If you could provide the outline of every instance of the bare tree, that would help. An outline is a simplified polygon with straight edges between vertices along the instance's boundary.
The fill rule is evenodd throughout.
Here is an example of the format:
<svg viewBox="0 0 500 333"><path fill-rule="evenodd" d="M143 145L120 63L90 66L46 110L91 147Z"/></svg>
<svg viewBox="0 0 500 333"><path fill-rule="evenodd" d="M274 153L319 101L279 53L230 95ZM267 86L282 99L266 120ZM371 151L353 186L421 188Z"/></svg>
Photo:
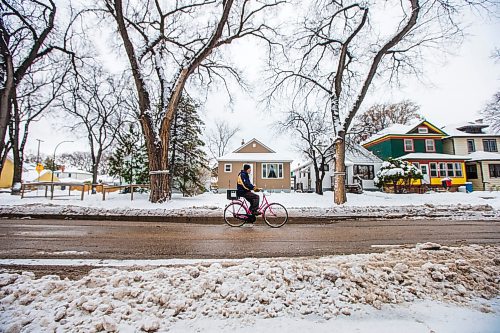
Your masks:
<svg viewBox="0 0 500 333"><path fill-rule="evenodd" d="M113 144L118 137L119 133L126 121L126 115L124 112L123 101L126 94L124 91L130 88L125 82L125 79L121 77L114 77L96 65L90 65L80 69L78 73L74 73L74 77L66 83L66 92L60 99L60 107L66 112L75 118L76 122L69 127L73 132L82 129L89 145L91 161L92 183L96 184L97 180L97 176L103 155ZM94 187L92 192L95 193Z"/></svg>
<svg viewBox="0 0 500 333"><path fill-rule="evenodd" d="M315 193L323 195L323 181L328 167L334 156L333 150L332 131L331 124L327 121L327 117L319 112L309 111L299 112L294 110L289 112L285 120L277 123L279 129L283 131L295 133L299 135L297 144L297 148L312 162L315 173Z"/></svg>
<svg viewBox="0 0 500 333"><path fill-rule="evenodd" d="M291 103L300 103L305 99L322 100L323 108L330 113L334 132L332 138L335 144L334 203L341 204L346 202L345 145L346 134L374 82L397 83L404 75L420 73L419 61L428 49L440 47L442 50L444 41L453 41L462 36L462 31L457 18L463 7L476 4L486 7L491 1L438 1L407 0L401 1L344 1L318 0L313 2L289 44L288 51L286 59L276 59L272 66L274 72L271 83L272 88L267 95L274 96L283 94L291 96ZM380 24L376 17L370 17L372 13L383 13L384 25Z"/></svg>
<svg viewBox="0 0 500 333"><path fill-rule="evenodd" d="M208 130L206 136L207 146L211 155L214 160L224 155L228 152L229 142L240 129L239 126L232 126L225 120L214 120L215 128Z"/></svg>
<svg viewBox="0 0 500 333"><path fill-rule="evenodd" d="M72 166L88 172L92 172L92 158L90 152L84 151L77 151L70 153L62 153L58 158L59 163L65 166Z"/></svg>
<svg viewBox="0 0 500 333"><path fill-rule="evenodd" d="M490 130L494 133L500 134L500 92L497 92L490 101L484 108L481 112L481 114L484 118L485 123L490 125Z"/></svg>
<svg viewBox="0 0 500 333"><path fill-rule="evenodd" d="M356 116L352 126L348 134L353 138L354 142L359 143L376 133L394 124L408 124L416 120L423 120L423 116L419 114L420 106L409 100L404 100L404 101L392 104L386 103L373 105L364 112Z"/></svg>
<svg viewBox="0 0 500 333"><path fill-rule="evenodd" d="M240 38L252 36L270 42L266 34L273 31L265 22L265 13L285 1L277 0L255 1L243 0L236 3L232 0L165 1L150 1L138 3L120 0L101 0L105 7L94 10L105 19L111 16L114 21L130 66L138 98L138 118L141 124L148 153L151 182L150 202L162 202L170 199L171 193L168 174L169 170L168 153L171 127L182 94L190 81L200 83L204 88L218 79L228 88L228 81L231 76L237 81L242 81L238 72L221 60L220 49Z"/></svg>
<svg viewBox="0 0 500 333"><path fill-rule="evenodd" d="M55 64L54 51L61 51L70 54L64 47L64 43L55 37L56 31L55 18L57 9L54 0L25 1L13 0L0 0L0 147L0 154L3 160L11 147L14 151L14 165L13 194L16 194L20 184L24 147L28 133L29 124L45 112L58 92L62 76L56 73L48 73L48 68ZM5 139L8 127L10 139L7 143ZM0 172L4 164L0 163Z"/></svg>

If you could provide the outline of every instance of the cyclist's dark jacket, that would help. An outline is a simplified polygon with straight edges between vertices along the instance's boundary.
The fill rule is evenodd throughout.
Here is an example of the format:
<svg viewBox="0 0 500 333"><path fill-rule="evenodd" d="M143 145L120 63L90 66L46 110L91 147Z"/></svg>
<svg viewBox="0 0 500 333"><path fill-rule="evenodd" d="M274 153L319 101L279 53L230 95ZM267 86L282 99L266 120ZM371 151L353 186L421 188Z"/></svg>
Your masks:
<svg viewBox="0 0 500 333"><path fill-rule="evenodd" d="M249 177L248 173L243 170L242 169L238 175L237 186L237 194L238 196L242 196L247 192L253 190L255 186L251 183Z"/></svg>

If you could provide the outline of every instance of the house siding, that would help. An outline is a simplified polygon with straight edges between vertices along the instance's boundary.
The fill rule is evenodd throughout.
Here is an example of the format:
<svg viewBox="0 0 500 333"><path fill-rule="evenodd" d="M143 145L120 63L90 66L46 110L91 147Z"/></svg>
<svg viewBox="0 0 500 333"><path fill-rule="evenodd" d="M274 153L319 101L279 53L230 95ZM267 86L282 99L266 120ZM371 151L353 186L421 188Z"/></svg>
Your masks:
<svg viewBox="0 0 500 333"><path fill-rule="evenodd" d="M475 147L475 151L484 151L483 140L495 140L498 148L500 148L500 140L496 137L492 136L488 137L487 136L481 137L456 137L445 139L446 144L445 149L445 153L459 155L465 155L469 154L467 142L469 140L474 140ZM453 152L451 144L454 139L455 145L455 152Z"/></svg>
<svg viewBox="0 0 500 333"><path fill-rule="evenodd" d="M493 178L490 177L489 168L489 164L500 164L500 161L482 161L480 162L470 162L472 163L476 163L477 167L478 178L469 180L473 185L473 189L481 191L484 190L491 191L500 189L500 178L497 177Z"/></svg>
<svg viewBox="0 0 500 333"><path fill-rule="evenodd" d="M253 142L249 142L249 144L236 150L239 153L273 153L270 150L259 143L257 142L251 143ZM252 146L255 144L255 147Z"/></svg>
<svg viewBox="0 0 500 333"><path fill-rule="evenodd" d="M0 178L0 188L9 188L12 186L13 174L14 169L12 160L11 160L7 158L3 166L2 171Z"/></svg>
<svg viewBox="0 0 500 333"><path fill-rule="evenodd" d="M392 155L393 149L393 145L391 141L392 140L386 140L368 147L364 147L371 151L377 156L383 160L387 160L390 157L394 155Z"/></svg>
<svg viewBox="0 0 500 333"><path fill-rule="evenodd" d="M231 162L219 161L222 168L219 168L218 185L220 190L233 189L237 187L237 178L239 173L243 168L244 164L248 163L253 165L253 184L261 188L272 190L277 190L290 191L291 186L290 169L290 162L268 162L271 163L283 163L283 179L262 179L262 163L268 163L266 162L257 162L241 161ZM232 172L224 172L224 164L232 164Z"/></svg>

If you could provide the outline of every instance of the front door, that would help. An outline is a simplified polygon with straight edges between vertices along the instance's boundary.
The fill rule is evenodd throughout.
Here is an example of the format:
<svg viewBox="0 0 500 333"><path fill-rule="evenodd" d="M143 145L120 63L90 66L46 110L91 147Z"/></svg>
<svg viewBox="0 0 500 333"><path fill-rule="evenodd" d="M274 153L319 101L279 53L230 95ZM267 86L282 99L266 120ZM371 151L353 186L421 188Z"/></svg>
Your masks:
<svg viewBox="0 0 500 333"><path fill-rule="evenodd" d="M423 177L422 183L425 184L430 184L430 179L428 169L428 165L426 164L421 164L420 167Z"/></svg>

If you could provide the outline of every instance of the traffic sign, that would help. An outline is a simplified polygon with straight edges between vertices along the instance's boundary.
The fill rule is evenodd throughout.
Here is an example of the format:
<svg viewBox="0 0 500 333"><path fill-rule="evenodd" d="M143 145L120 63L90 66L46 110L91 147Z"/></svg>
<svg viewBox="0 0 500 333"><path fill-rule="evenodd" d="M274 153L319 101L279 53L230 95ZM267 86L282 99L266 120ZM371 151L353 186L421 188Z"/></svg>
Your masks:
<svg viewBox="0 0 500 333"><path fill-rule="evenodd" d="M44 169L43 165L40 163L38 163L35 169L36 169L36 171L40 174Z"/></svg>

